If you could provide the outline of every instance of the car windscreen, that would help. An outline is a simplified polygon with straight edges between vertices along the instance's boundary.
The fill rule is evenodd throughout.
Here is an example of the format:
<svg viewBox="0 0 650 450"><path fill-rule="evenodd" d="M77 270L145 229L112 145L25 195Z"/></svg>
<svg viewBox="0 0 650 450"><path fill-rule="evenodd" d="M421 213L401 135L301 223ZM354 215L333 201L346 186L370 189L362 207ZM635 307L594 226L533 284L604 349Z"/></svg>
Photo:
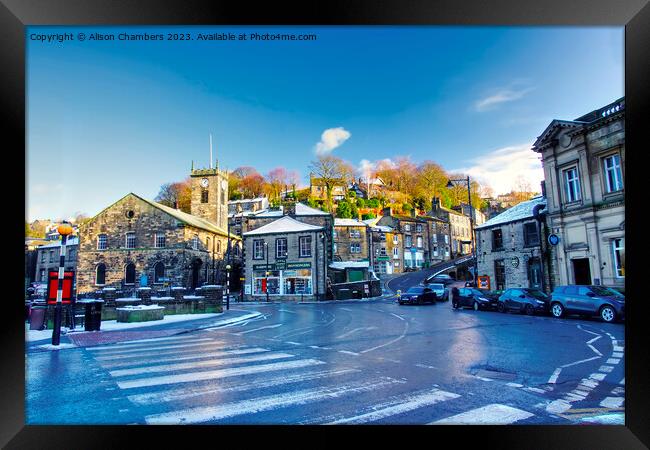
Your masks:
<svg viewBox="0 0 650 450"><path fill-rule="evenodd" d="M538 290L528 289L530 290L526 290L526 293L530 296L537 299L542 300L546 300L549 298L544 293Z"/></svg>
<svg viewBox="0 0 650 450"><path fill-rule="evenodd" d="M425 288L421 287L412 287L407 290L407 293L412 294L419 294L423 292Z"/></svg>
<svg viewBox="0 0 650 450"><path fill-rule="evenodd" d="M437 284L430 284L429 287L430 288L433 290L444 290L445 288L443 284L435 283Z"/></svg>

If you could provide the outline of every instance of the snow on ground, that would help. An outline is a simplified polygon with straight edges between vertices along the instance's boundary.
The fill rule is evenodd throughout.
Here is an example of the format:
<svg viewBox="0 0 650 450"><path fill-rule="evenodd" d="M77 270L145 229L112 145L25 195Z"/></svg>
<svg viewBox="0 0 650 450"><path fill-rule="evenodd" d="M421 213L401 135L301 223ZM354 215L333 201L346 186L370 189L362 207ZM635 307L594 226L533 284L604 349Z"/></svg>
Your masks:
<svg viewBox="0 0 650 450"><path fill-rule="evenodd" d="M225 313L208 313L206 314L189 314L169 315L165 316L163 320L158 320L145 322L119 323L115 320L103 321L101 323L100 331L110 331L119 330L152 326L170 323L210 318L217 317ZM47 339L51 339L52 335L52 330L29 330L29 324L26 324L26 334L25 332L26 341L29 342ZM69 331L68 328L62 327L62 336ZM83 327L77 327L76 332L83 331Z"/></svg>

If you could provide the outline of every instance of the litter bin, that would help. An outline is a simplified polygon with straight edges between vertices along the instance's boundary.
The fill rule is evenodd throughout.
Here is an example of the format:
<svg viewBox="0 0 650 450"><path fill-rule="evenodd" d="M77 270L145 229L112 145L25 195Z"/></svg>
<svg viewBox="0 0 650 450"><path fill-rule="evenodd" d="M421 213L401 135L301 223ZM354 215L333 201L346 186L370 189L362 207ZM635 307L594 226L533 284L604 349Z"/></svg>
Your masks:
<svg viewBox="0 0 650 450"><path fill-rule="evenodd" d="M43 330L45 327L45 319L47 310L47 306L32 306L30 316L30 330Z"/></svg>
<svg viewBox="0 0 650 450"><path fill-rule="evenodd" d="M84 327L85 331L99 331L101 324L101 308L104 301L85 301L85 308Z"/></svg>

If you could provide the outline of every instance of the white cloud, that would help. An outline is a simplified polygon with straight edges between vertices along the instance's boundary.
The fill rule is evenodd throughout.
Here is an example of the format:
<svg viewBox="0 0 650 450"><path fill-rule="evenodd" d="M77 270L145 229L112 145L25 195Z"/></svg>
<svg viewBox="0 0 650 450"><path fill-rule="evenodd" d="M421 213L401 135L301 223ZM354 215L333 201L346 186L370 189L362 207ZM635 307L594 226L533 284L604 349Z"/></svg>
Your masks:
<svg viewBox="0 0 650 450"><path fill-rule="evenodd" d="M479 112L483 112L494 108L499 104L516 100L521 98L534 88L528 88L517 90L510 88L503 88L475 102L474 109Z"/></svg>
<svg viewBox="0 0 650 450"><path fill-rule="evenodd" d="M333 150L343 144L346 140L350 138L351 133L342 127L338 127L336 128L331 128L324 131L321 136L321 141L316 144L315 149L315 153L319 156L324 156L329 154Z"/></svg>
<svg viewBox="0 0 650 450"><path fill-rule="evenodd" d="M470 160L471 166L451 170L450 173L465 173L480 183L489 185L493 190L495 194L504 194L510 192L515 186L518 177L522 177L529 182L534 192L541 192L540 182L544 179L543 167L538 155L531 150L532 142L527 144L505 147L488 153L481 157Z"/></svg>

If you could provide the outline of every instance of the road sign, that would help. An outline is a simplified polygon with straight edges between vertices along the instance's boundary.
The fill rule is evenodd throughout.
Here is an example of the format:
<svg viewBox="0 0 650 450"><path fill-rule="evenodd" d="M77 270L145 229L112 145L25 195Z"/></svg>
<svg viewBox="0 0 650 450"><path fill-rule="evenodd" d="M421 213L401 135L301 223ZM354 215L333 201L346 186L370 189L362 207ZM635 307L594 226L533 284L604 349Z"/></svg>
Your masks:
<svg viewBox="0 0 650 450"><path fill-rule="evenodd" d="M48 283L47 304L54 305L56 304L58 285L58 271L49 271L48 276ZM73 281L74 277L74 271L64 271L64 275L62 289L62 304L68 304L71 302Z"/></svg>
<svg viewBox="0 0 650 450"><path fill-rule="evenodd" d="M558 235L554 234L550 234L547 239L549 244L554 246L558 244L560 241L560 239Z"/></svg>

